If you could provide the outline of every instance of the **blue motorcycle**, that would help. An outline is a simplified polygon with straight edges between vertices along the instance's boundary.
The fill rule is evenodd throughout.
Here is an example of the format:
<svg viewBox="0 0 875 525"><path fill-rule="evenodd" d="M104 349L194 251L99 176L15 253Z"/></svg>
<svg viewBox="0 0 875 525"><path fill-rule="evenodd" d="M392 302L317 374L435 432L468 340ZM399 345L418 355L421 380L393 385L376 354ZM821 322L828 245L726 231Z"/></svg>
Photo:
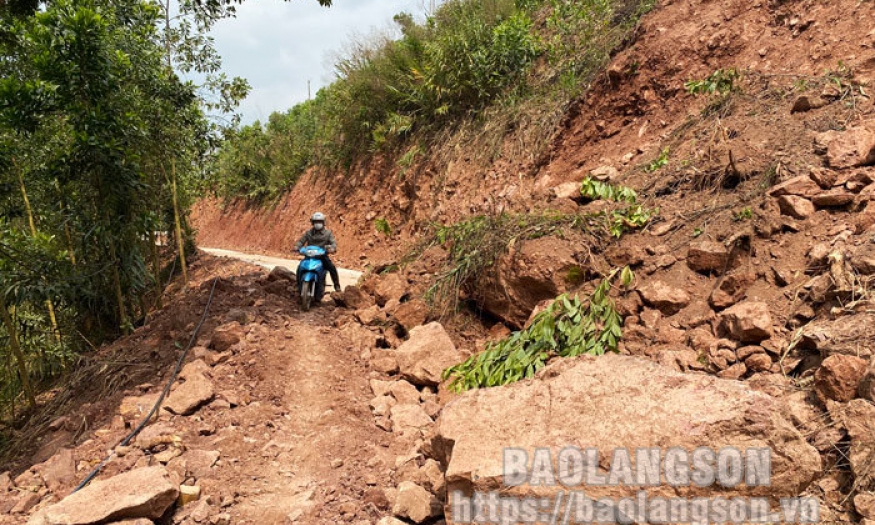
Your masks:
<svg viewBox="0 0 875 525"><path fill-rule="evenodd" d="M316 246L305 246L300 249L300 253L305 257L298 266L297 275L297 281L301 296L301 303L303 311L309 311L312 304L321 301L324 294L326 279L326 272L321 258L327 253L323 248Z"/></svg>

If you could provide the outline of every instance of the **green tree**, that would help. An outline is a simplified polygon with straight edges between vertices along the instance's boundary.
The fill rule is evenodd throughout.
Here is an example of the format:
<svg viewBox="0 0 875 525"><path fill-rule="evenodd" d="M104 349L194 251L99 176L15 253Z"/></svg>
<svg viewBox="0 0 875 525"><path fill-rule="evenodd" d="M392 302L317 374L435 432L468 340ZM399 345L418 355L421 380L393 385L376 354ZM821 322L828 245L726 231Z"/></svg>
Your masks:
<svg viewBox="0 0 875 525"><path fill-rule="evenodd" d="M155 250L154 231L175 230L181 239L179 220L187 206L191 172L208 150L208 126L195 85L181 82L166 60L166 45L159 27L162 12L155 3L139 0L58 0L28 17L3 14L6 31L0 42L6 60L0 61L0 244L0 337L7 338L12 349L6 369L0 399L15 399L18 384L31 400L34 390L31 379L47 379L62 369L83 346L83 341L96 341L130 329L146 312L144 297L150 290L160 296L160 262Z"/></svg>

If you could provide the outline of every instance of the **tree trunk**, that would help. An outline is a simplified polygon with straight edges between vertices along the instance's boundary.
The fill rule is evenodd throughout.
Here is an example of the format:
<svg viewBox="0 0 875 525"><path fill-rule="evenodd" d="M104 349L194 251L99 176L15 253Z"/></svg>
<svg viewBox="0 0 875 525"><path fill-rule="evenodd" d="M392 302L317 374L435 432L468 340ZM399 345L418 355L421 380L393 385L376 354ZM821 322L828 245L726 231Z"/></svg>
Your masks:
<svg viewBox="0 0 875 525"><path fill-rule="evenodd" d="M155 303L157 309L162 307L162 294L163 290L160 271L160 258L155 233L150 227L149 236L149 241L152 258L153 269L156 285L156 299Z"/></svg>
<svg viewBox="0 0 875 525"><path fill-rule="evenodd" d="M31 408L35 408L36 404L34 391L32 387L26 365L25 357L21 349L16 328L7 308L4 295L0 294L0 315L8 333L13 354L15 358L23 388Z"/></svg>
<svg viewBox="0 0 875 525"><path fill-rule="evenodd" d="M27 214L32 237L36 240L37 233L33 211L29 199L21 172L16 166L17 175ZM46 299L45 303L47 308L53 333L57 343L60 346L62 342L61 335L58 324L53 303L50 299ZM42 279L44 283L46 281Z"/></svg>
<svg viewBox="0 0 875 525"><path fill-rule="evenodd" d="M65 219L64 221L64 231L67 243L69 259L74 267L76 264L75 252L72 241L72 238L69 225ZM66 206L63 194L61 192L60 185L57 177L54 182L59 198L59 206L61 211L61 215L66 218Z"/></svg>
<svg viewBox="0 0 875 525"><path fill-rule="evenodd" d="M188 285L188 278L185 254L184 246L185 242L182 234L181 219L178 202L177 185L175 166L175 161L172 161L171 170L171 182L173 206L174 213L175 229L181 267L184 283Z"/></svg>
<svg viewBox="0 0 875 525"><path fill-rule="evenodd" d="M124 334L128 334L130 331L130 324L128 320L124 295L121 286L120 276L118 266L120 262L117 257L114 243L110 240L109 244L110 250L110 256L113 263L111 266L112 270L113 283L119 310L120 324Z"/></svg>

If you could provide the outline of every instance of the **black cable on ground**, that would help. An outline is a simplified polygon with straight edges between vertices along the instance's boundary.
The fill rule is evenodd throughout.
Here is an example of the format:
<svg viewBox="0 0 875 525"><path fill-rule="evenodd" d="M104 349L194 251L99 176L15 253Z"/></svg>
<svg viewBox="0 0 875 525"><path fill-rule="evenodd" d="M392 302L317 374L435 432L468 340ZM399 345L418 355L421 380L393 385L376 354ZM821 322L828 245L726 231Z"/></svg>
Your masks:
<svg viewBox="0 0 875 525"><path fill-rule="evenodd" d="M178 360L171 376L159 397L148 414L131 433L120 442L117 446L127 446L133 438L137 436L159 409L161 404L169 392L172 385L176 379L183 363L189 351L195 342L198 334L204 323L207 317L219 277L215 277L213 281L209 296L198 325L196 326L186 347ZM88 476L73 490L74 493L86 486L116 454L115 446L108 456L90 472Z"/></svg>

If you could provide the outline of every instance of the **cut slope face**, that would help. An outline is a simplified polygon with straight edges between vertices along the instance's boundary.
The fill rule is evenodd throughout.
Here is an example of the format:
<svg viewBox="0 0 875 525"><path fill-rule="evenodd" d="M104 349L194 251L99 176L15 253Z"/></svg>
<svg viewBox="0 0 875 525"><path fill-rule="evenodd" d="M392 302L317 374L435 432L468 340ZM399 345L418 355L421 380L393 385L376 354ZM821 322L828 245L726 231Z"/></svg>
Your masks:
<svg viewBox="0 0 875 525"><path fill-rule="evenodd" d="M713 98L692 96L683 88L686 81L703 79L720 68L735 68L743 74L744 98L758 103L756 108L734 112L741 124L724 131L727 137L746 144L732 149L740 171L760 171L779 161L798 166L817 162L809 145L814 132L843 126L855 115L835 106L814 110L823 116L789 115L797 95L817 97L829 80L825 73L853 70L860 82L875 78L875 54L871 4L847 0L825 4L803 1L754 3L741 1L704 2L691 0L664 3L645 17L631 41L583 99L576 102L548 153L518 152L511 132L497 160L487 167L476 162L477 152L456 151L449 162L425 161L403 170L387 158L377 158L343 173L308 173L287 196L269 210L251 209L241 202L223 208L213 201L200 202L193 214L203 245L274 252L287 252L315 209L325 211L342 247L338 258L352 268L360 259L380 260L399 247L412 242L431 222L452 223L470 215L513 209L568 208L568 202L548 202L552 188L564 182L579 180L592 169L607 163L626 175L641 174L641 167L655 159L664 146L670 146L670 158L688 162L702 150L716 160L721 148L708 143L724 134L712 126L703 126L695 136L683 134ZM872 99L856 97L854 111L858 113L872 108ZM375 219L386 219L392 230L390 237L376 231ZM630 185L640 189L653 181L633 180ZM725 148L720 163L728 161ZM772 112L776 118L761 118Z"/></svg>

